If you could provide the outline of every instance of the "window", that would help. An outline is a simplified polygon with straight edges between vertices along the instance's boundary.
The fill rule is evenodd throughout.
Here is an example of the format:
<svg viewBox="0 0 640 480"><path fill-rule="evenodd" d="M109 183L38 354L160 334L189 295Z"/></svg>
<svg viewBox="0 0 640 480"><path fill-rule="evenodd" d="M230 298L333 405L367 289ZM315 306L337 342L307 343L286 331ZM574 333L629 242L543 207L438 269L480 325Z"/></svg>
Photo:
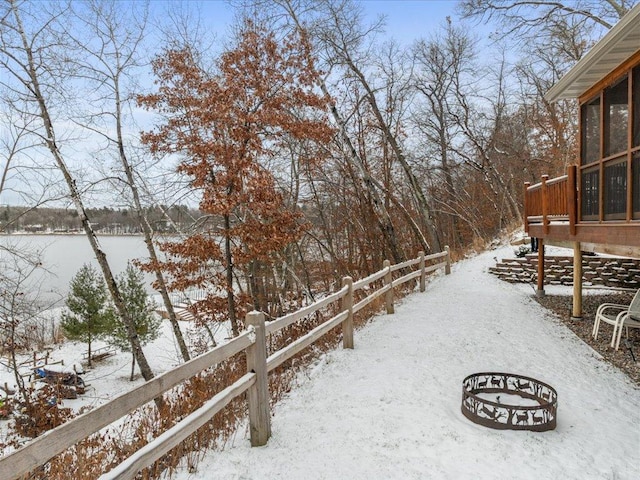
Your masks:
<svg viewBox="0 0 640 480"><path fill-rule="evenodd" d="M581 176L581 216L583 220L597 220L599 215L599 171L597 168L587 172L583 172Z"/></svg>
<svg viewBox="0 0 640 480"><path fill-rule="evenodd" d="M584 165L600 160L600 97L598 97L587 104L582 105L581 117L582 127L582 153L581 151L582 164Z"/></svg>
<svg viewBox="0 0 640 480"><path fill-rule="evenodd" d="M614 78L603 78L603 83L615 80L599 90L588 93L589 97L583 98L580 108L580 208L579 215L581 220L590 221L615 221L640 220L640 62L636 62Z"/></svg>
<svg viewBox="0 0 640 480"><path fill-rule="evenodd" d="M616 160L608 164L604 168L604 210L605 220L622 219L626 219L627 191L627 162L625 156L622 161Z"/></svg>
<svg viewBox="0 0 640 480"><path fill-rule="evenodd" d="M604 113L605 117L604 126L604 158L627 150L628 144L629 111L628 86L628 76L626 76L615 85L606 89L604 93L605 105Z"/></svg>

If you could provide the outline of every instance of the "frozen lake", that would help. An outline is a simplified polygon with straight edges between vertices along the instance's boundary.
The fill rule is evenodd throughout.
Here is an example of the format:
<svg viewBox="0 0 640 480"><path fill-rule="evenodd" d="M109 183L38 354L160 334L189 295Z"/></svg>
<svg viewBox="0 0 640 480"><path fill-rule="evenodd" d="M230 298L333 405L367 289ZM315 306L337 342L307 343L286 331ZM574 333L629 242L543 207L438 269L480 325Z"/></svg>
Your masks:
<svg viewBox="0 0 640 480"><path fill-rule="evenodd" d="M98 268L97 262L87 239L85 235L14 235L0 235L0 245L19 251L41 251L42 265L48 272L42 272L29 278L26 283L30 286L40 285L40 298L48 302L56 301L60 306L66 296L71 279L84 263L90 263ZM115 275L126 270L127 262L133 259L147 259L148 255L142 236L98 236L99 242L108 260ZM148 293L154 292L151 288L152 275L146 275ZM6 253L2 252L0 256L4 264L6 260Z"/></svg>

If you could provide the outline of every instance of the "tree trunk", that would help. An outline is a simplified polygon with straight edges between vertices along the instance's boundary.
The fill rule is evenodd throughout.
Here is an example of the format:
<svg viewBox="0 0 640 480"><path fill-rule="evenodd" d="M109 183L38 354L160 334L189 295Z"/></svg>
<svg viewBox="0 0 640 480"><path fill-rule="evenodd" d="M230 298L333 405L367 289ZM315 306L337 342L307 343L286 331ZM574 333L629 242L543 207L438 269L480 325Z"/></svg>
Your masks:
<svg viewBox="0 0 640 480"><path fill-rule="evenodd" d="M212 348L215 348L217 345L214 334L209 326L209 325L204 322L202 322L202 325L203 327L206 331L212 343Z"/></svg>
<svg viewBox="0 0 640 480"><path fill-rule="evenodd" d="M226 283L228 312L232 330L233 337L239 336L239 330L236 315L236 309L233 283L233 259L231 249L230 226L230 217L228 214L224 216L224 222L225 230L224 235L226 266Z"/></svg>
<svg viewBox="0 0 640 480"><path fill-rule="evenodd" d="M259 293L256 278L256 261L254 260L250 262L249 267L248 281L250 294L253 302L253 308L256 312L261 310L259 297Z"/></svg>
<svg viewBox="0 0 640 480"><path fill-rule="evenodd" d="M154 377L153 373L144 354L133 322L127 311L113 274L105 254L102 250L89 220L79 191L74 180L69 171L55 140L54 129L44 97L41 90L34 59L32 48L27 37L16 5L12 3L11 9L16 21L18 32L21 38L22 46L27 57L27 64L22 66L29 78L23 80L38 105L39 111L39 117L43 123L45 134L44 139L47 146L64 178L69 190L70 197L76 209L83 228L103 274L108 288L120 317L124 324L133 350L136 355L143 377L148 380Z"/></svg>
<svg viewBox="0 0 640 480"><path fill-rule="evenodd" d="M332 102L330 109L332 115L339 128L341 137L348 149L351 162L360 174L366 190L370 192L373 202L373 207L375 212L379 219L379 224L381 232L387 244L396 263L401 263L404 259L397 242L395 231L390 214L388 213L380 196L377 190L370 174L358 154L347 132L346 123ZM293 7L288 0L283 5L291 19L293 20L298 30L302 31L304 30ZM321 77L319 81L319 86L324 95L331 99L326 83Z"/></svg>
<svg viewBox="0 0 640 480"><path fill-rule="evenodd" d="M30 397L27 393L24 382L24 378L20 374L16 355L15 332L15 324L16 320L12 317L10 320L10 327L11 331L10 336L10 348L9 346L10 361L14 375L15 380L22 400L28 405L30 402Z"/></svg>
<svg viewBox="0 0 640 480"><path fill-rule="evenodd" d="M128 184L133 197L137 219L142 229L145 243L154 271L156 282L171 324L173 332L177 342L184 361L186 362L190 360L190 355L179 325L174 309L169 296L163 274L158 266L158 260L153 240L153 231L144 212L134 177L133 170L124 150L124 143L122 134L121 115L121 106L119 88L119 84L115 78L116 118L117 140L120 159L126 174Z"/></svg>
<svg viewBox="0 0 640 480"><path fill-rule="evenodd" d="M92 366L92 345L91 336L89 336L88 341L88 350L87 352L88 356L88 360L87 364L90 369Z"/></svg>
<svg viewBox="0 0 640 480"><path fill-rule="evenodd" d="M351 59L345 51L343 58L347 65L356 76L367 93L367 99L377 120L379 128L383 131L386 140L391 147L395 157L402 167L409 181L410 187L419 206L423 223L431 240L431 245L434 251L441 252L442 248L438 233L433 221L431 208L424 192L415 174L406 159L403 151L395 136L390 130L383 117L376 100L375 95L364 75Z"/></svg>

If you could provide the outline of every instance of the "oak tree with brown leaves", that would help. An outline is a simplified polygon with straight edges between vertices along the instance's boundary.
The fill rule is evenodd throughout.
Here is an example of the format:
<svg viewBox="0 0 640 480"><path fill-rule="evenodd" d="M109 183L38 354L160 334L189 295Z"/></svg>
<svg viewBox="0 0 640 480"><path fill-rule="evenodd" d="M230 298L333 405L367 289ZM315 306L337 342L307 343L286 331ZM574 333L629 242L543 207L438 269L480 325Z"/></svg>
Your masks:
<svg viewBox="0 0 640 480"><path fill-rule="evenodd" d="M292 139L324 145L331 141L334 133L326 118L328 98L314 89L319 73L315 70L308 41L304 35L293 34L280 39L265 28L246 21L240 30L236 45L221 55L213 72L201 68L193 51L188 48L169 50L155 60L153 66L159 88L156 93L139 97L141 106L160 112L165 120L153 130L143 134L142 139L152 152L180 154L179 172L187 176L192 188L201 193L200 208L208 217L207 228L181 241L166 242L161 246L169 258L160 265L171 276L170 288L177 290L196 288L207 290L207 297L194 305L198 319L205 322L230 320L234 337L240 331L239 319L251 306L252 286L247 273L254 262L269 263L273 254L301 237L306 227L300 213L286 203L268 166L277 158L279 146ZM321 159L307 158L310 163Z"/></svg>

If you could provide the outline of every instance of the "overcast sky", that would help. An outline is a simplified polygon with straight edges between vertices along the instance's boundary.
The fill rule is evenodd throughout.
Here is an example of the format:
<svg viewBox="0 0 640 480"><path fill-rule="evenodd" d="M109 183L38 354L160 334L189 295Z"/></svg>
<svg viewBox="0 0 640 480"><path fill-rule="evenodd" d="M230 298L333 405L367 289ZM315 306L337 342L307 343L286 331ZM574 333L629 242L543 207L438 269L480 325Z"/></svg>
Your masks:
<svg viewBox="0 0 640 480"><path fill-rule="evenodd" d="M367 15L374 21L380 14L386 16L386 28L388 35L402 42L410 42L422 36L428 36L429 32L443 24L447 16L455 17L455 7L458 2L454 0L360 0ZM221 36L225 34L227 29L233 21L234 15L234 8L226 0L207 0L200 2L201 10L212 28Z"/></svg>
<svg viewBox="0 0 640 480"><path fill-rule="evenodd" d="M381 38L393 38L406 46L421 37L427 38L445 24L448 15L455 20L456 16L455 10L457 2L453 0L360 0L369 22L375 22L380 16L384 16L386 34ZM214 48L223 46L217 40L229 38L230 30L235 22L236 11L229 1L222 0L186 1L180 2L176 0L153 0L149 3L152 18L166 18L169 10L180 10L182 5L186 9L198 12L202 19L200 26L215 37ZM152 114L136 108L136 120L138 124L131 129L130 134L136 137L140 128L145 128L147 119L152 122ZM19 196L9 188L1 193L0 204L20 205L25 203ZM81 158L83 162L92 155L80 148L77 152L65 152L72 158L76 157ZM23 185L12 185L18 179L9 176L8 187L16 186L20 190L29 190ZM152 78L143 75L140 80L143 88L150 86ZM40 164L48 165L53 162L45 151ZM473 30L479 32L486 30L486 26L474 24ZM5 125L0 125L0 137L8 136ZM135 0L131 4L135 8ZM31 184L37 189L37 184Z"/></svg>

